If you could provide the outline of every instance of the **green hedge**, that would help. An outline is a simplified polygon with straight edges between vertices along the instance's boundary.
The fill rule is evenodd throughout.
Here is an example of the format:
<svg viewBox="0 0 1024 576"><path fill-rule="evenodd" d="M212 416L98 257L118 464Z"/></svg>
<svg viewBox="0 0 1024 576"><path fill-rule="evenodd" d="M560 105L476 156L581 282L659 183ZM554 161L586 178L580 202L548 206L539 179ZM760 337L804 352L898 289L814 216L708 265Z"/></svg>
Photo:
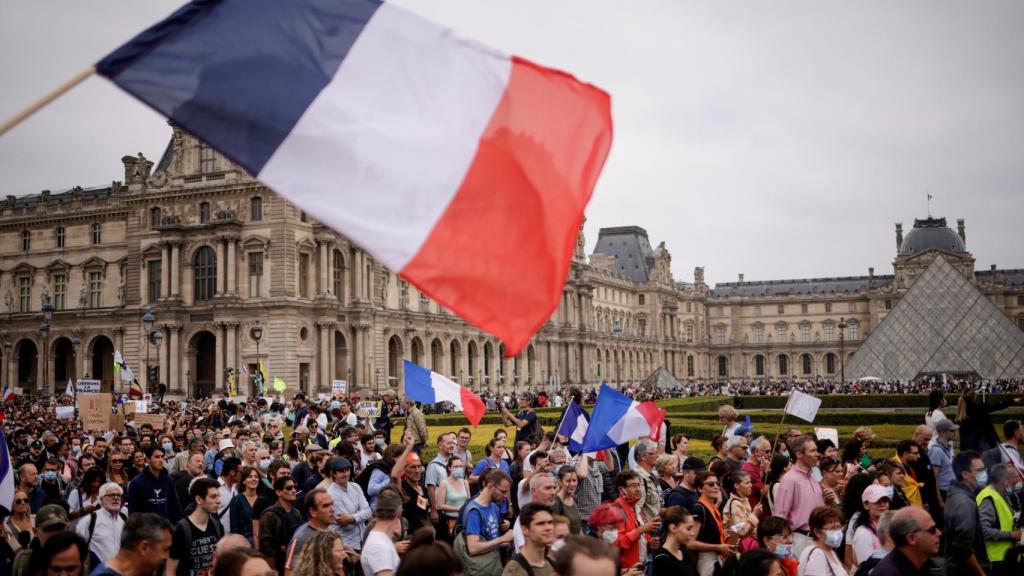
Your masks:
<svg viewBox="0 0 1024 576"><path fill-rule="evenodd" d="M917 407L927 409L927 395L915 394L906 395L896 394L886 395L825 395L820 397L822 401L821 408L912 408ZM749 409L780 409L784 407L788 398L784 396L735 396L732 403L736 408ZM986 397L987 401L993 402L1007 399L1011 399L1017 395L1003 394L993 394ZM950 398L952 404L955 398Z"/></svg>
<svg viewBox="0 0 1024 576"><path fill-rule="evenodd" d="M918 425L924 423L924 412L871 412L855 411L833 413L825 412L819 412L813 425L824 426L867 426L888 424L899 425ZM717 413L668 412L666 417L673 422L680 420L718 423ZM1008 409L1003 411L995 412L991 414L993 422L999 425L1008 420L1013 419L1024 420L1024 409ZM752 412L741 415L741 419L749 414L753 423L778 422L781 416L781 412ZM804 421L790 418L786 420Z"/></svg>

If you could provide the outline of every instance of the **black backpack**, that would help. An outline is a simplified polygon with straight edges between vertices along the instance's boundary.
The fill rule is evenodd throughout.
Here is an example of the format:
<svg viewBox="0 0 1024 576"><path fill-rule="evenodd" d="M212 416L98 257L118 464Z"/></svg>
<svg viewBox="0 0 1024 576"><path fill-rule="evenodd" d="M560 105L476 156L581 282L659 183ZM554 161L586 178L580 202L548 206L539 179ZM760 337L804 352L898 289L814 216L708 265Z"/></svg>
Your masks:
<svg viewBox="0 0 1024 576"><path fill-rule="evenodd" d="M386 462L383 460L376 460L370 464L359 473L354 481L363 489L363 494L369 496L368 492L369 484L373 470L380 470L389 475L394 464Z"/></svg>
<svg viewBox="0 0 1024 576"><path fill-rule="evenodd" d="M97 521L97 511L93 511L89 516L87 546L90 544L93 537ZM127 521L127 515L121 512L117 513L123 521Z"/></svg>

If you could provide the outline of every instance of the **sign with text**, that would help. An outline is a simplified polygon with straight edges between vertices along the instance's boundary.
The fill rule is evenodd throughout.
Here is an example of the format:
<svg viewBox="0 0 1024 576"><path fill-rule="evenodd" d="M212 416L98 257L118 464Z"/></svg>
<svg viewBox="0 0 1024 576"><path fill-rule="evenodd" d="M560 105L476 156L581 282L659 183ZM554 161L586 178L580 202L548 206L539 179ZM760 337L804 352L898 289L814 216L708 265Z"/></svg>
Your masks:
<svg viewBox="0 0 1024 576"><path fill-rule="evenodd" d="M76 390L77 394L99 394L101 391L101 380L83 379L78 379L76 382Z"/></svg>
<svg viewBox="0 0 1024 576"><path fill-rule="evenodd" d="M91 431L100 431L108 429L110 415L111 415L112 394L108 393L100 393L96 394L78 394L79 412L80 417L84 429Z"/></svg>
<svg viewBox="0 0 1024 576"><path fill-rule="evenodd" d="M154 430L165 430L166 416L162 414L156 414L136 413L135 418L136 424L140 427L146 424L150 424Z"/></svg>
<svg viewBox="0 0 1024 576"><path fill-rule="evenodd" d="M343 380L332 380L332 393L335 399L339 399L343 398L347 392L347 381Z"/></svg>
<svg viewBox="0 0 1024 576"><path fill-rule="evenodd" d="M357 416L376 418L380 416L380 404L376 401L362 401L357 404Z"/></svg>
<svg viewBox="0 0 1024 576"><path fill-rule="evenodd" d="M74 418L75 408L72 406L56 406L56 418L59 420L69 420Z"/></svg>

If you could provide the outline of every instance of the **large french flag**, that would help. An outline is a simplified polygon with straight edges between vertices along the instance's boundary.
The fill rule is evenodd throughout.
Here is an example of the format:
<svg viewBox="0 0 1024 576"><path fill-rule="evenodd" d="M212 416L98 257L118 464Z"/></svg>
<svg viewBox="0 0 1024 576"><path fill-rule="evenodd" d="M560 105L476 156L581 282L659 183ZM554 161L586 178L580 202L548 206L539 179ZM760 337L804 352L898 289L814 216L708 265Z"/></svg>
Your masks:
<svg viewBox="0 0 1024 576"><path fill-rule="evenodd" d="M486 410L486 406L480 397L467 388L459 385L444 376L404 359L405 396L413 400L426 404L433 404L446 401L453 404L457 412L462 412L474 427L478 426Z"/></svg>
<svg viewBox="0 0 1024 576"><path fill-rule="evenodd" d="M614 390L603 382L581 447L582 452L592 452L615 447L641 437L647 437L657 440L665 417L665 411L652 402L638 402Z"/></svg>
<svg viewBox="0 0 1024 576"><path fill-rule="evenodd" d="M13 464L10 458L7 442L1 429L0 431L0 506L4 507L9 511L13 510L13 503L15 491L14 472Z"/></svg>
<svg viewBox="0 0 1024 576"><path fill-rule="evenodd" d="M217 149L286 198L372 253L377 259L466 320L502 338L509 356L516 355L557 308L584 212L611 145L610 98L606 93L569 75L485 47L395 5L377 0L196 0L136 37L97 64L99 73Z"/></svg>

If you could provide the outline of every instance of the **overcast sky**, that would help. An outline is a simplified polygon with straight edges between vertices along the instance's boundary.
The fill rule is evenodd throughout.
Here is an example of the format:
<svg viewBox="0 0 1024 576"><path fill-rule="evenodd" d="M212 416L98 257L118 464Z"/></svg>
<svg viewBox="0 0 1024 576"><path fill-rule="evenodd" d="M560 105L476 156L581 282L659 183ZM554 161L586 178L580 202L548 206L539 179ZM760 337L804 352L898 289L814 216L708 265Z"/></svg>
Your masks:
<svg viewBox="0 0 1024 576"><path fill-rule="evenodd" d="M866 274L869 266L888 274L895 254L894 223L926 216L926 192L933 194L933 215L967 219L967 241L980 266L1024 267L1024 45L1024 1L743 2L705 1L399 0L404 5L496 48L568 71L612 94L615 136L612 151L587 213L587 247L592 250L600 227L639 225L647 229L652 245L667 242L677 279L691 281L694 266L705 266L708 282L732 281L742 271L748 280ZM162 152L171 132L163 119L105 81L94 77L0 139L0 172L4 195L102 185L123 177L120 156L142 152L155 161ZM6 118L176 8L181 2L124 0L102 2L5 0L0 5L0 117Z"/></svg>

